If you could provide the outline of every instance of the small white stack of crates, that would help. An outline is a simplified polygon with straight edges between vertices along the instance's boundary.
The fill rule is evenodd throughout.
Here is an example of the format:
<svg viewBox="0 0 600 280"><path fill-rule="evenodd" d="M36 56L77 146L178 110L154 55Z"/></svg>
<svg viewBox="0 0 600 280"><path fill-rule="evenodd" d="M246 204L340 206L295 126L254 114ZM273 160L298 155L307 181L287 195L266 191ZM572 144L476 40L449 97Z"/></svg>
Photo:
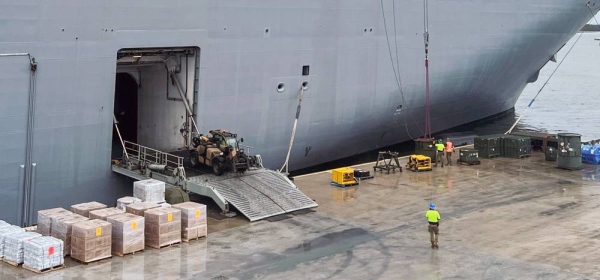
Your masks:
<svg viewBox="0 0 600 280"><path fill-rule="evenodd" d="M3 221L0 225L0 258L1 260L4 256L4 243L5 237L12 234L25 232L25 230L19 227L11 225Z"/></svg>
<svg viewBox="0 0 600 280"><path fill-rule="evenodd" d="M23 232L19 233L16 233L6 236L4 242L4 261L14 266L17 266L23 263L24 257L24 243L35 238L43 236L41 234L33 232Z"/></svg>
<svg viewBox="0 0 600 280"><path fill-rule="evenodd" d="M63 255L64 249L62 240L53 237L43 236L24 242L24 255L23 268L36 272L41 272L48 269L57 268L61 268L64 264L64 259Z"/></svg>
<svg viewBox="0 0 600 280"><path fill-rule="evenodd" d="M134 197L140 199L144 202L153 202L158 204L165 203L165 184L164 182L152 179L143 180L134 182L134 186L133 193Z"/></svg>

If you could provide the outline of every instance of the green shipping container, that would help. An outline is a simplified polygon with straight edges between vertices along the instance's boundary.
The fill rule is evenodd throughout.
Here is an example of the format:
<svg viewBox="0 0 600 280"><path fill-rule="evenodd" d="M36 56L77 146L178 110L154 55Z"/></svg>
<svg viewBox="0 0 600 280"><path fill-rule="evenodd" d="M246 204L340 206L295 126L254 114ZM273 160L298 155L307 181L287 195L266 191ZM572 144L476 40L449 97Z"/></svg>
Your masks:
<svg viewBox="0 0 600 280"><path fill-rule="evenodd" d="M459 160L460 162L471 163L479 162L479 151L475 149L463 149L459 150Z"/></svg>

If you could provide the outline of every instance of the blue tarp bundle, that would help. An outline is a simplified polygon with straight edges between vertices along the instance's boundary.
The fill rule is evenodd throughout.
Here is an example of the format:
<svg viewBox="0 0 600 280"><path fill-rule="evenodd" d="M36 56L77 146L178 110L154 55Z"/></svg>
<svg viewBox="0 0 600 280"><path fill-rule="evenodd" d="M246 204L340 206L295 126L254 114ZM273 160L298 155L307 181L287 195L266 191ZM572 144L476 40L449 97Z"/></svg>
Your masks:
<svg viewBox="0 0 600 280"><path fill-rule="evenodd" d="M582 145L581 149L582 159L583 162L593 164L600 164L600 146L596 145L593 146L589 145Z"/></svg>

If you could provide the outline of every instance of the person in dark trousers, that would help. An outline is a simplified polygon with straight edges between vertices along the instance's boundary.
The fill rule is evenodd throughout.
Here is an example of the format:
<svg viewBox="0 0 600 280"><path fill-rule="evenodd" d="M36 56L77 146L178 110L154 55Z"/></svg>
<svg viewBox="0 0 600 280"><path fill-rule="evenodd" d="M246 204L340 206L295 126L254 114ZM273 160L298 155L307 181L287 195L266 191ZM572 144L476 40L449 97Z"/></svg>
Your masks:
<svg viewBox="0 0 600 280"><path fill-rule="evenodd" d="M438 140L437 144L435 144L437 151L436 161L435 166L437 166L437 164L441 162L441 166L443 169L444 165L444 151L445 147L441 140L442 139Z"/></svg>
<svg viewBox="0 0 600 280"><path fill-rule="evenodd" d="M446 153L447 165L452 165L452 154L454 151L454 146L452 142L451 142L449 138L448 137L446 144L445 151Z"/></svg>
<svg viewBox="0 0 600 280"><path fill-rule="evenodd" d="M439 222L441 219L441 217L439 213L436 209L436 205L432 202L429 207L429 209L426 213L426 217L428 221L429 225L428 226L428 230L430 234L431 244L432 249L435 248L439 248L438 245L439 226Z"/></svg>

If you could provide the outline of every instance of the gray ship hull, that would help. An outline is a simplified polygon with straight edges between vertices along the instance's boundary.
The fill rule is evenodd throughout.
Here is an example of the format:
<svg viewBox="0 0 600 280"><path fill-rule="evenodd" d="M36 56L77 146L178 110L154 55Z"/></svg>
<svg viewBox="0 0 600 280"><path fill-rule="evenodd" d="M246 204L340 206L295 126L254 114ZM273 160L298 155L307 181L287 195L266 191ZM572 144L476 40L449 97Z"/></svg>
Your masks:
<svg viewBox="0 0 600 280"><path fill-rule="evenodd" d="M39 209L70 205L92 200L112 204L117 197L132 193L130 181L110 171L111 158L116 75L127 72L137 83L137 103L132 133L128 128L124 132L141 144L161 150L172 150L184 146L180 128L185 119L185 110L163 67L116 67L117 53L120 49L182 47L197 47L200 51L180 77L184 79L187 97L192 100L199 129L206 133L211 129L225 129L239 133L254 153L261 154L267 167L278 168L283 163L288 147L302 82L308 82L290 162L292 171L405 141L422 134L424 125L423 1L396 1L394 10L391 2L373 0L316 1L206 1L190 0L168 1L12 1L2 0L0 4L0 54L0 58L0 218L16 224L34 224ZM541 67L592 17L585 0L473 1L430 1L429 12L432 130L436 132L487 117L512 108L527 82L533 80ZM403 95L400 93L392 62L398 64ZM123 111L118 120L124 124L132 113ZM30 63L33 56L38 69L32 73ZM309 66L309 75L302 75L303 66ZM592 1L594 14L598 1Z"/></svg>

